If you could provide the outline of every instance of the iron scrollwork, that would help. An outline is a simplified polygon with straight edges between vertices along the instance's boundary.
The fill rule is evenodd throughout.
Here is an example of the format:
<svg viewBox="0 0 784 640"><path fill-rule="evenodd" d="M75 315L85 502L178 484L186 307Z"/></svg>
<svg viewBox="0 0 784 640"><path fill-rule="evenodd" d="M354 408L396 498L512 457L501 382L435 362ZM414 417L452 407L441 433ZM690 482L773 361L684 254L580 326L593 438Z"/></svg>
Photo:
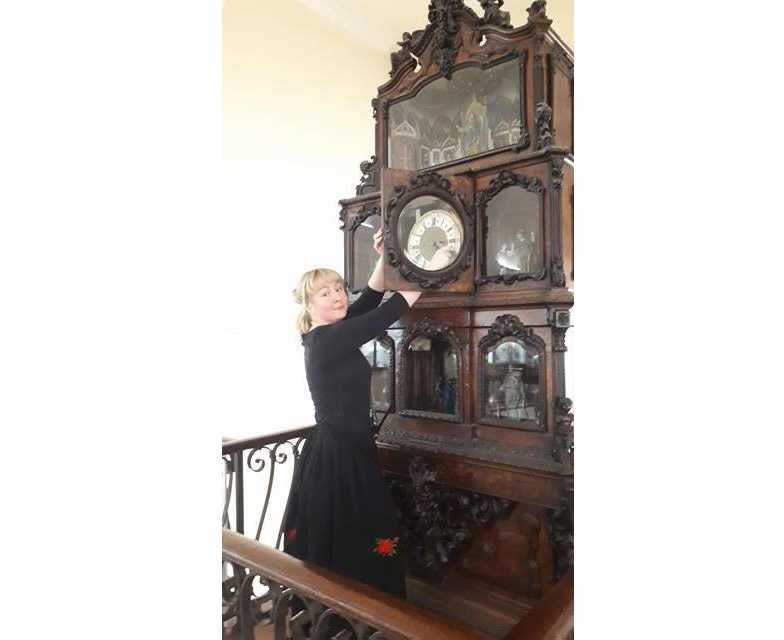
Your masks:
<svg viewBox="0 0 784 640"><path fill-rule="evenodd" d="M232 583L229 601L233 604L227 611L229 617L224 617L224 626L231 628L230 635L243 640L253 640L257 627L272 627L274 640L287 640L286 620L289 610L296 601L298 610L289 620L291 637L300 640L323 640L334 637L362 640L385 640L389 637L383 632L372 627L367 623L328 606L311 597L307 597L287 586L270 578L234 564L236 579ZM256 594L255 585L261 587L263 593Z"/></svg>
<svg viewBox="0 0 784 640"><path fill-rule="evenodd" d="M286 451L281 450L282 447L289 447L293 456L295 466L299 460L305 438L299 438L295 441L290 440L274 443L274 445L266 445L250 450L247 456L246 465L252 472L261 473L269 461L270 465L269 476L264 502L255 537L258 542L260 538L262 529L266 516L273 487L276 466L287 462L289 455ZM282 530L278 531L277 545L279 548L282 538Z"/></svg>
<svg viewBox="0 0 784 640"><path fill-rule="evenodd" d="M526 280L542 281L548 273L545 265L540 272L526 273L515 273L490 276L486 275L487 269L487 249L486 244L489 231L489 221L487 213L488 203L504 189L514 185L519 186L537 195L539 200L540 217L543 215L543 188L542 181L537 177L528 177L519 175L504 169L498 176L491 181L487 188L478 192L475 197L474 208L482 227L481 243L478 248L480 268L476 274L476 283L480 284L488 282L499 283L510 285L516 282Z"/></svg>

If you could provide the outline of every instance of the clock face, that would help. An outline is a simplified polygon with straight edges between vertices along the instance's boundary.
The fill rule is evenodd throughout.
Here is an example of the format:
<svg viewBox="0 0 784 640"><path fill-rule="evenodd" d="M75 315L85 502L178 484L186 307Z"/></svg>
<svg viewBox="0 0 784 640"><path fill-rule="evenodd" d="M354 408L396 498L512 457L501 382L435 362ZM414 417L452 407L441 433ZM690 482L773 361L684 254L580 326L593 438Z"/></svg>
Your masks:
<svg viewBox="0 0 784 640"><path fill-rule="evenodd" d="M431 197L418 197L405 207L398 220L399 239L404 250L405 257L415 266L426 271L436 271L446 268L455 261L463 245L464 235L462 221L452 207L442 200Z"/></svg>

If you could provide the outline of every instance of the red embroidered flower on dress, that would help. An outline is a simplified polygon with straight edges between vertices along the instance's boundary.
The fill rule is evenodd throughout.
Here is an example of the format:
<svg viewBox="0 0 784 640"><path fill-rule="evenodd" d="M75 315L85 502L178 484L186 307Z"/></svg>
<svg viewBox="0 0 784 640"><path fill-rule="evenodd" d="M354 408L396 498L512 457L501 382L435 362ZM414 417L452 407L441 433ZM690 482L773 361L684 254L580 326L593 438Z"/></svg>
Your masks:
<svg viewBox="0 0 784 640"><path fill-rule="evenodd" d="M399 537L393 538L376 538L376 547L373 552L383 556L392 556L396 554L396 547L399 541Z"/></svg>
<svg viewBox="0 0 784 640"><path fill-rule="evenodd" d="M290 540L295 538L298 531L294 528L292 528L288 530L287 535L288 539Z"/></svg>

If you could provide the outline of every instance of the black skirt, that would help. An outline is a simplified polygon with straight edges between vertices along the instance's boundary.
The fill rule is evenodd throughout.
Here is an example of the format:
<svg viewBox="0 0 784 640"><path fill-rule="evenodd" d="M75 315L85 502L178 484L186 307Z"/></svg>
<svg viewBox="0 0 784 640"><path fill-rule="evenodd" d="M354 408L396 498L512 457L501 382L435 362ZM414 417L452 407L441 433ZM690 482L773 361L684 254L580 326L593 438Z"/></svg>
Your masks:
<svg viewBox="0 0 784 640"><path fill-rule="evenodd" d="M405 598L404 568L399 547L400 540L399 515L388 484L382 475L370 424L354 428L320 424L313 428L305 443L294 475L284 518L284 551L304 561L324 567L377 588L400 598Z"/></svg>

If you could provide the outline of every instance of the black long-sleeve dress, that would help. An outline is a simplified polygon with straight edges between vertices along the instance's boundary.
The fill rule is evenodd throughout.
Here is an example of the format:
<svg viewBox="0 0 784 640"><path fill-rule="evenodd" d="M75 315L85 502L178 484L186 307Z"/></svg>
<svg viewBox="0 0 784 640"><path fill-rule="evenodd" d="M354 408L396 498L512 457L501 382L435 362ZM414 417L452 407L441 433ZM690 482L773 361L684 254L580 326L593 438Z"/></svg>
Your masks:
<svg viewBox="0 0 784 640"><path fill-rule="evenodd" d="M358 348L380 334L410 308L404 297L397 292L380 305L383 294L366 287L342 320L315 328L303 335L306 376L315 408L316 425L307 438L294 476L284 519L284 551L307 562L317 564L385 591L401 598L406 597L403 564L397 549L400 537L397 509L379 466L370 416L371 367Z"/></svg>

